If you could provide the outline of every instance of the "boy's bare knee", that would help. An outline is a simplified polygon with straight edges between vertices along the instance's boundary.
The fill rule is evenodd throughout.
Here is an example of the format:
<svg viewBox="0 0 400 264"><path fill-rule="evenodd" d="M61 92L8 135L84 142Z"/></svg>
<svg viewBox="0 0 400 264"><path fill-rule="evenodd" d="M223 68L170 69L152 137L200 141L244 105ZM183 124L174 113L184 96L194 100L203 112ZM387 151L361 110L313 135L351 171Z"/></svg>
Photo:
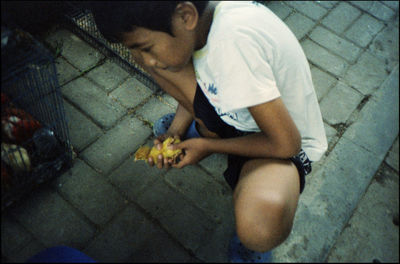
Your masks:
<svg viewBox="0 0 400 264"><path fill-rule="evenodd" d="M240 206L235 208L236 220L236 226L238 237L245 247L255 251L262 252L268 251L282 243L289 235L292 227L292 217L287 214L288 210L286 203L283 199L279 198L279 195L269 195L269 197L265 197L258 199L258 201L252 205L248 205L247 209L243 205L242 209Z"/></svg>

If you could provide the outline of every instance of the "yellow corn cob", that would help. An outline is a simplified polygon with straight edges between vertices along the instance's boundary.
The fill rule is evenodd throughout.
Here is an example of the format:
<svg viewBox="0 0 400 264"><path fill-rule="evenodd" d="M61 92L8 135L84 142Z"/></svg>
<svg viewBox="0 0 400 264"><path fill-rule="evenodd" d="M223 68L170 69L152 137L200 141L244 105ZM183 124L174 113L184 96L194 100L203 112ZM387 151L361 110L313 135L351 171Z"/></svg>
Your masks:
<svg viewBox="0 0 400 264"><path fill-rule="evenodd" d="M169 145L174 144L180 143L180 139L175 139L171 137L168 137L163 143L162 149L158 150L156 146L154 146L151 148L148 146L143 146L139 148L136 152L134 156L134 161L141 160L145 160L147 163L149 157L152 157L153 161L155 161L158 159L158 155L161 154L166 158L172 158L174 161L182 152L180 149L174 150L167 149Z"/></svg>

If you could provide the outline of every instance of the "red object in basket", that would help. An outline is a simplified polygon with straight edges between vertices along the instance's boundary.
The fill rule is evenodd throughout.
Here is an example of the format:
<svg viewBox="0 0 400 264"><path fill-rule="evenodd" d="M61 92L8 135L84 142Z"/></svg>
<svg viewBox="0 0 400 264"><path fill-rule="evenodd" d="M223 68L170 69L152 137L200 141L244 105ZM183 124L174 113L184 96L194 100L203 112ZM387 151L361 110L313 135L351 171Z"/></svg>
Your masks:
<svg viewBox="0 0 400 264"><path fill-rule="evenodd" d="M2 113L1 121L2 125L2 135L6 137L9 140L18 144L22 143L27 140L31 138L36 130L43 126L29 114L23 110L17 108L7 107Z"/></svg>

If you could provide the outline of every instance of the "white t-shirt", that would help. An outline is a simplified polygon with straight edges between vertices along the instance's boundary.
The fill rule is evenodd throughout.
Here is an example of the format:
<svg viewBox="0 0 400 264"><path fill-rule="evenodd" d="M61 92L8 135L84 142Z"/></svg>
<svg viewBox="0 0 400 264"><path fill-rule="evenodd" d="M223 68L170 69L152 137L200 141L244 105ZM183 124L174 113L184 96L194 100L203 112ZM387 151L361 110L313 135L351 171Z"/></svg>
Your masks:
<svg viewBox="0 0 400 264"><path fill-rule="evenodd" d="M248 110L249 107L270 101L279 97L283 100L302 137L302 147L311 161L318 161L327 149L327 142L321 114L319 106L313 85L309 65L305 55L297 39L285 24L271 11L263 5L247 1L243 2L233 1L234 2L223 1L216 6L206 45L201 49L194 52L193 59L197 81L208 100L213 105L223 121L239 130L259 132L259 128Z"/></svg>

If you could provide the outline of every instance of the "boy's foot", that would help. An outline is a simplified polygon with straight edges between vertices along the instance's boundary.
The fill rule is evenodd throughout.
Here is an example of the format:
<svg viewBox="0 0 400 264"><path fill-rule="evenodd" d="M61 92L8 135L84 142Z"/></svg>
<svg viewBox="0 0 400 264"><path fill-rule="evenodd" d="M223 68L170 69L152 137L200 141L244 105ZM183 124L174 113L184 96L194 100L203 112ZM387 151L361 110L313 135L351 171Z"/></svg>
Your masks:
<svg viewBox="0 0 400 264"><path fill-rule="evenodd" d="M175 113L170 113L165 115L156 121L153 127L153 132L156 138L157 137L164 134L168 131L168 130L175 116ZM185 136L180 140L184 139L182 140L193 138L197 138L202 136L199 133L196 128L196 123L197 122L193 121L187 130Z"/></svg>
<svg viewBox="0 0 400 264"><path fill-rule="evenodd" d="M153 127L153 132L156 137L157 137L166 133L172 122L174 118L175 114L176 113L170 113L165 115L156 121Z"/></svg>
<svg viewBox="0 0 400 264"><path fill-rule="evenodd" d="M253 251L248 249L243 246L239 239L237 235L235 233L235 236L231 239L229 247L228 257L230 262L235 263L251 262L256 263L267 263L272 261L272 255L270 251L262 253Z"/></svg>

